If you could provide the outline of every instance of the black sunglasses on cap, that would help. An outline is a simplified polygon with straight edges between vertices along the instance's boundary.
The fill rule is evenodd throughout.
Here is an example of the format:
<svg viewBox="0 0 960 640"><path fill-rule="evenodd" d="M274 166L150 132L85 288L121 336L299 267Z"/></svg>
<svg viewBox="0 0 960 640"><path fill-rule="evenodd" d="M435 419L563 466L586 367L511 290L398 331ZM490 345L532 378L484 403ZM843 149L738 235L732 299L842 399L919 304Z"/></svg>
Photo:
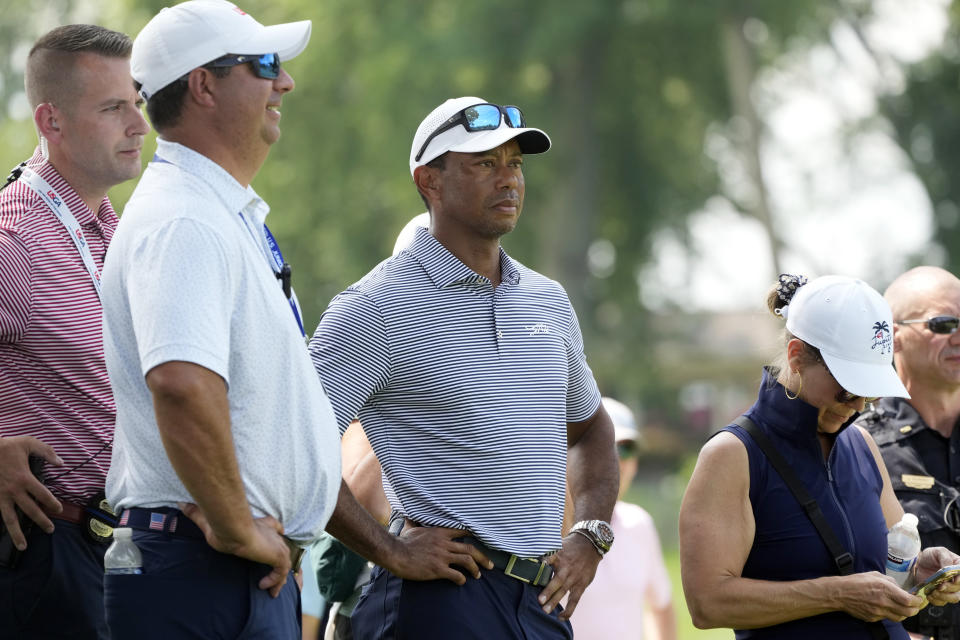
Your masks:
<svg viewBox="0 0 960 640"><path fill-rule="evenodd" d="M501 123L501 118L511 128L525 128L525 121L519 108L515 106L502 106L489 103L481 103L463 109L450 118L429 135L415 157L415 162L419 162L429 144L434 138L458 125L462 125L467 131L472 132L498 129Z"/></svg>
<svg viewBox="0 0 960 640"><path fill-rule="evenodd" d="M896 324L917 324L924 323L933 333L942 334L951 334L957 331L960 326L960 318L953 316L937 316L927 319L916 319L897 322Z"/></svg>
<svg viewBox="0 0 960 640"><path fill-rule="evenodd" d="M280 69L280 59L278 53L268 53L270 54L254 55L246 54L242 55L228 54L211 62L203 66L212 67L230 67L246 63L250 63L254 72L258 77L266 79L277 79Z"/></svg>

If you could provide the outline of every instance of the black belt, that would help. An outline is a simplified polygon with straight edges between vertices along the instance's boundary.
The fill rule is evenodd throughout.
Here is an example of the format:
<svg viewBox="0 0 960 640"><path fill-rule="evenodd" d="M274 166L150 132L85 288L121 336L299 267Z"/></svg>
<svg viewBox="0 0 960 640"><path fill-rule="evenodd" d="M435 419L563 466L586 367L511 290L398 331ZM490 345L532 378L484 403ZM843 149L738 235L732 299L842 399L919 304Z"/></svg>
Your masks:
<svg viewBox="0 0 960 640"><path fill-rule="evenodd" d="M458 539L477 548L494 563L494 567L512 578L537 586L545 586L553 576L553 570L550 565L538 558L524 558L488 547L474 537L468 535ZM406 530L410 528L424 526L393 510L387 530L393 535L399 536Z"/></svg>
<svg viewBox="0 0 960 640"><path fill-rule="evenodd" d="M489 559L493 562L495 568L502 571L507 575L521 581L537 586L547 586L553 575L553 570L551 566L539 558L524 558L502 551L490 548L472 536L465 536L462 540L478 549Z"/></svg>
<svg viewBox="0 0 960 640"><path fill-rule="evenodd" d="M206 541L202 530L180 510L167 507L153 509L137 508L126 509L121 515L118 527L128 527L136 530L159 532L174 536ZM282 537L289 548L292 571L298 571L304 554L304 549L286 537Z"/></svg>

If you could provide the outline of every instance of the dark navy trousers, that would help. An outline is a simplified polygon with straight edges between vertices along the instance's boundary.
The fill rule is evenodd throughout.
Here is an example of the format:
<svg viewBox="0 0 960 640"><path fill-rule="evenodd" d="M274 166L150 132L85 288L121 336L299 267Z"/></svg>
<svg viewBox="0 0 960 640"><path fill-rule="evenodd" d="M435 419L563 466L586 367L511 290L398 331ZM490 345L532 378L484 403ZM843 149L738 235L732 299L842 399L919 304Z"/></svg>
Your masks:
<svg viewBox="0 0 960 640"><path fill-rule="evenodd" d="M36 526L27 539L28 546L14 569L0 568L0 640L92 639L101 640L108 638L103 606L103 555L107 547L85 538L79 525L54 518L54 534L46 534Z"/></svg>
<svg viewBox="0 0 960 640"><path fill-rule="evenodd" d="M201 640L225 639L234 640L301 640L301 610L299 592L291 572L279 596L271 599L269 592L258 588L258 582L270 572L270 567L216 551L203 540L176 536L162 532L134 530L133 539L143 557L143 573L139 575L109 575L105 576L104 603L112 640Z"/></svg>
<svg viewBox="0 0 960 640"><path fill-rule="evenodd" d="M399 578L377 566L352 616L353 636L354 640L515 640L571 640L573 636L571 625L558 617L562 610L559 606L550 614L544 613L537 599L543 587L532 586L508 576L498 570L481 570L482 577L478 579L468 576L465 585L459 586L447 580L409 581Z"/></svg>

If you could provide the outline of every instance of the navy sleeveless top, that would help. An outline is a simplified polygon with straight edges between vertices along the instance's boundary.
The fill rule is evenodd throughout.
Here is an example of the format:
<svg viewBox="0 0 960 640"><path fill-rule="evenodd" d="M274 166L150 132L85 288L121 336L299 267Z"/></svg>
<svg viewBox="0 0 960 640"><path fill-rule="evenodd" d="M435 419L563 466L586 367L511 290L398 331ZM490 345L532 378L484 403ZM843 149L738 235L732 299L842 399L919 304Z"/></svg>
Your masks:
<svg viewBox="0 0 960 640"><path fill-rule="evenodd" d="M817 502L841 543L854 557L854 572L884 571L887 548L887 530L880 503L882 477L868 446L859 430L845 427L838 436L826 461L816 434L818 409L798 399L790 401L773 375L765 368L757 402L745 413L771 440ZM734 434L743 442L749 454L750 482L749 496L756 525L754 541L742 572L744 578L780 581L800 580L840 574L816 529L779 475L750 436L739 426L731 425L723 429ZM844 612L836 611L764 628L734 631L737 639L871 639L866 623ZM908 635L900 624L885 620L891 640L908 640Z"/></svg>

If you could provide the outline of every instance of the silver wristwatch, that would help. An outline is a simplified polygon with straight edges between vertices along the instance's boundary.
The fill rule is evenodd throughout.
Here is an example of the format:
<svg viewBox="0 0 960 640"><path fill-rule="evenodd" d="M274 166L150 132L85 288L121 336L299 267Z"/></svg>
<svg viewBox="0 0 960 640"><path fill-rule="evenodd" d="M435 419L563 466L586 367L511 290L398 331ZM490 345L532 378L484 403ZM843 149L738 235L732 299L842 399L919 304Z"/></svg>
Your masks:
<svg viewBox="0 0 960 640"><path fill-rule="evenodd" d="M610 524L601 520L584 520L576 523L571 527L570 532L579 534L587 538L591 542L598 553L602 558L610 549L614 540L614 534Z"/></svg>

